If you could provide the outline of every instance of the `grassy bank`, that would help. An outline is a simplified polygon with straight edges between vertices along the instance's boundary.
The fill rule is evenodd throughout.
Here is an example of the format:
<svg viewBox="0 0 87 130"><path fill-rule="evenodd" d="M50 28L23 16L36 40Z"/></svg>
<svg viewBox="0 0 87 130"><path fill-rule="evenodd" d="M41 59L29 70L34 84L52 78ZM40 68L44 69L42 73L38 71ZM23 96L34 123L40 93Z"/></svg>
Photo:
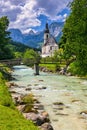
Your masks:
<svg viewBox="0 0 87 130"><path fill-rule="evenodd" d="M47 70L54 73L59 71L63 66L64 68L64 65L60 65L59 63L49 63L45 64L47 63L42 64L42 63L38 66L42 67L47 68Z"/></svg>
<svg viewBox="0 0 87 130"><path fill-rule="evenodd" d="M0 130L38 130L38 128L30 121L25 119L19 111L18 113L18 109L17 111L13 102L10 94L6 85L5 84L5 80L2 73L0 71Z"/></svg>
<svg viewBox="0 0 87 130"><path fill-rule="evenodd" d="M44 67L53 72L57 71L56 70L56 65L54 64L41 64L38 66L43 67Z"/></svg>

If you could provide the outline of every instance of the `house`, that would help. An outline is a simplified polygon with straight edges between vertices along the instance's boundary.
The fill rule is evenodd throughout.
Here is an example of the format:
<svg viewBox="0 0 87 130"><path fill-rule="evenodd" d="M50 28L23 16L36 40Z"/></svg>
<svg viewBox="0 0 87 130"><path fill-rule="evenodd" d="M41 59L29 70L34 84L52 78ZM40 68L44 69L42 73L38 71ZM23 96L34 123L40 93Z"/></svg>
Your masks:
<svg viewBox="0 0 87 130"><path fill-rule="evenodd" d="M44 33L44 43L42 47L42 57L49 57L53 56L55 50L58 50L58 46L56 41L54 37L50 34L48 26L48 23L46 23L46 25Z"/></svg>

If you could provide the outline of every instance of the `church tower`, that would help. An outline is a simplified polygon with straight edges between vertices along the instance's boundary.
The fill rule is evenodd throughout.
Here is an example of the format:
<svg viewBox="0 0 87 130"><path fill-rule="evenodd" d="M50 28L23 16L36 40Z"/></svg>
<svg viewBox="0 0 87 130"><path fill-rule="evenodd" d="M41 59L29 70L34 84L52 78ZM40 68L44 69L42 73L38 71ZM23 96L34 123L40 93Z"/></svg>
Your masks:
<svg viewBox="0 0 87 130"><path fill-rule="evenodd" d="M48 40L50 35L49 32L48 23L46 23L46 25L44 33L44 45Z"/></svg>

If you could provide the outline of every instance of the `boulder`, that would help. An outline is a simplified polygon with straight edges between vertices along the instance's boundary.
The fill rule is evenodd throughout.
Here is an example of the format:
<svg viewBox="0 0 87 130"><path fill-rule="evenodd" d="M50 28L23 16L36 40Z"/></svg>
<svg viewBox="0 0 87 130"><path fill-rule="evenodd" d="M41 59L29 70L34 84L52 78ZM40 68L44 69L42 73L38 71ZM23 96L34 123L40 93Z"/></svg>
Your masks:
<svg viewBox="0 0 87 130"><path fill-rule="evenodd" d="M20 105L16 107L21 113L25 105Z"/></svg>
<svg viewBox="0 0 87 130"><path fill-rule="evenodd" d="M24 90L28 91L31 91L31 88L27 88Z"/></svg>
<svg viewBox="0 0 87 130"><path fill-rule="evenodd" d="M44 118L43 118L38 114L32 112L30 113L23 114L25 115L23 116L29 120L32 120L37 126L41 126L44 122Z"/></svg>
<svg viewBox="0 0 87 130"><path fill-rule="evenodd" d="M28 120L32 120L37 126L40 126L45 123L50 121L48 117L48 113L45 112L41 114L33 112L29 112L31 113L23 113L24 117L28 119Z"/></svg>
<svg viewBox="0 0 87 130"><path fill-rule="evenodd" d="M53 128L50 123L46 123L42 124L40 128L42 129L40 130L53 130Z"/></svg>

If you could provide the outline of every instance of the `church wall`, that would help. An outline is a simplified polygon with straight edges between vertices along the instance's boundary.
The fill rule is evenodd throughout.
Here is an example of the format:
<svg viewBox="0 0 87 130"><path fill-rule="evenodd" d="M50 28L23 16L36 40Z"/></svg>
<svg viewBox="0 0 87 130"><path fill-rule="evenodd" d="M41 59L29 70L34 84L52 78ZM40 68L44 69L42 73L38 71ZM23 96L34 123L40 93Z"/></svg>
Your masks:
<svg viewBox="0 0 87 130"><path fill-rule="evenodd" d="M44 36L44 45L46 43L49 37L49 33L45 33Z"/></svg>
<svg viewBox="0 0 87 130"><path fill-rule="evenodd" d="M45 45L43 48L42 46L42 54L45 54L46 50L46 49Z"/></svg>

